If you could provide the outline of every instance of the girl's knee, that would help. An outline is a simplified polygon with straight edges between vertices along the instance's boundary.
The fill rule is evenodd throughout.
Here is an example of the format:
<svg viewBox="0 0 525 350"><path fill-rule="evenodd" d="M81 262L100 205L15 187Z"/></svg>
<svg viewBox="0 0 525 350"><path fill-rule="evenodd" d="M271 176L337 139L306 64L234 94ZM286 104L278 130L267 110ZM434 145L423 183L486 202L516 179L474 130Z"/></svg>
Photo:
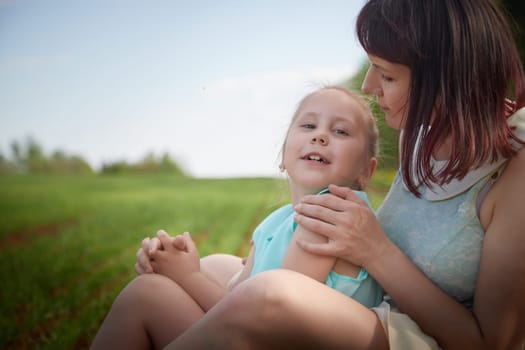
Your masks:
<svg viewBox="0 0 525 350"><path fill-rule="evenodd" d="M156 293L165 288L170 288L167 286L173 286L173 282L164 276L155 274L143 274L133 279L121 292L113 304L113 308L124 307L128 307L132 305L136 306L156 299Z"/></svg>

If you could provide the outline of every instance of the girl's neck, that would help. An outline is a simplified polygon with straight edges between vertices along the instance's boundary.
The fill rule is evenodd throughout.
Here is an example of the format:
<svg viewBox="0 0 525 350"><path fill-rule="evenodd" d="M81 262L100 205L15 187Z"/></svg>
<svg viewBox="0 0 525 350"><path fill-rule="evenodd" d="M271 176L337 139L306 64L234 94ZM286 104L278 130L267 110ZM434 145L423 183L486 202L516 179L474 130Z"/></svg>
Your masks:
<svg viewBox="0 0 525 350"><path fill-rule="evenodd" d="M290 188L292 205L296 206L295 205L299 203L299 202L304 196L312 194L316 194L320 192L320 191L325 188L317 189L307 188L300 186L297 185L290 182L289 186Z"/></svg>
<svg viewBox="0 0 525 350"><path fill-rule="evenodd" d="M317 194L324 190L328 188L328 185L317 188L309 188L297 185L290 181L289 186L291 197L291 201L294 206L299 203L304 196L313 194ZM337 185L354 189L356 187L347 184L334 183Z"/></svg>

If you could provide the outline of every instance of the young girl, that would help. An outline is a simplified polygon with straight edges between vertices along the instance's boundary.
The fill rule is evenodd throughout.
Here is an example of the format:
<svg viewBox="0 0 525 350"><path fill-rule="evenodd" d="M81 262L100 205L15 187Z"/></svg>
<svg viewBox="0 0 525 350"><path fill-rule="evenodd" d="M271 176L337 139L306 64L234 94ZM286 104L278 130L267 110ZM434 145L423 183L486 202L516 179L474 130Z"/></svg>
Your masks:
<svg viewBox="0 0 525 350"><path fill-rule="evenodd" d="M252 248L244 268L231 281L228 287L233 288L248 278L263 271L280 268L295 270L322 282L368 307L378 306L382 299L382 290L364 269L333 257L323 257L307 253L295 243L299 239L315 242L324 242L325 238L303 228L295 223L293 207L306 195L326 192L327 184L336 184L354 189L356 194L369 204L365 193L361 191L369 181L376 167L377 139L377 129L368 105L355 93L340 87L326 87L307 95L300 103L291 123L283 146L281 169L288 173L292 203L274 211L255 230ZM147 347L149 339L154 347L161 347L202 316L221 299L228 290L200 270L198 253L188 233L171 238L162 230L157 235L163 248L155 250L149 255L154 272L169 278L163 291L150 290L149 296L141 294L147 301L130 296L143 288L142 278L137 278L119 296L94 341L92 348L116 348ZM136 307L144 303L148 305L156 304L165 306L161 309ZM187 314L174 317L183 307Z"/></svg>
<svg viewBox="0 0 525 350"><path fill-rule="evenodd" d="M377 305L382 298L382 290L368 275L365 270L341 261L334 264L334 257L321 257L308 254L296 246L295 240L323 241L327 240L303 228L295 229L293 206L305 195L317 193L326 188L329 183L345 184L368 203L365 192L360 191L368 182L376 166L377 140L377 131L374 120L367 105L355 93L341 88L332 87L322 89L305 97L299 106L293 118L283 146L283 156L280 168L288 172L292 203L277 210L264 220L255 231L253 239L254 243L245 267L234 285L259 272L282 267L301 272L355 299L369 307Z"/></svg>

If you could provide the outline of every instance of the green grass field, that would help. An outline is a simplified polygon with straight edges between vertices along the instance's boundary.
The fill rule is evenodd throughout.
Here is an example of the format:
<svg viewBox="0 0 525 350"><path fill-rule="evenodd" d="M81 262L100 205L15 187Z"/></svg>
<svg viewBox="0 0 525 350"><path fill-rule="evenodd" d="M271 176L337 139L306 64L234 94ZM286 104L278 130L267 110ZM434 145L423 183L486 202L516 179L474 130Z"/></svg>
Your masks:
<svg viewBox="0 0 525 350"><path fill-rule="evenodd" d="M0 182L0 275L2 286L0 290L0 349L78 349L87 348L116 295L134 276L133 266L136 252L142 239L162 228L173 234L190 231L198 246L201 256L216 252L246 255L253 229L271 211L288 201L287 187L283 181L263 178L245 179L198 179L164 176L95 176L89 177L27 176L1 176ZM377 172L369 189L372 202L377 209L393 176L393 172Z"/></svg>

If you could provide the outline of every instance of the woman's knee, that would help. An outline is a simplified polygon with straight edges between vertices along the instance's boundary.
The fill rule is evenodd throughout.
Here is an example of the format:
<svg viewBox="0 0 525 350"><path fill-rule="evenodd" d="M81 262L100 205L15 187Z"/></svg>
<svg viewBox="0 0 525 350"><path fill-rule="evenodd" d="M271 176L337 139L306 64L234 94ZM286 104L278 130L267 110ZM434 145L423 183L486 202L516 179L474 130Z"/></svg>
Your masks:
<svg viewBox="0 0 525 350"><path fill-rule="evenodd" d="M251 320L248 325L255 323L261 325L274 325L278 322L283 321L283 315L288 315L289 319L295 317L291 313L294 300L297 298L297 286L295 283L297 273L286 270L272 270L257 275L245 281L237 286L225 300L232 314L245 315L247 319Z"/></svg>
<svg viewBox="0 0 525 350"><path fill-rule="evenodd" d="M283 270L273 270L259 274L244 281L238 285L218 304L208 314L206 322L202 323L204 331L210 334L219 334L222 342L232 348L239 348L262 349L273 348L282 341L287 341L297 333L297 327L291 329L290 325L298 324L301 320L301 313L297 312L297 308L294 302L298 295L295 284L297 280L295 272ZM299 280L306 277L301 274ZM312 283L316 282L310 279Z"/></svg>

